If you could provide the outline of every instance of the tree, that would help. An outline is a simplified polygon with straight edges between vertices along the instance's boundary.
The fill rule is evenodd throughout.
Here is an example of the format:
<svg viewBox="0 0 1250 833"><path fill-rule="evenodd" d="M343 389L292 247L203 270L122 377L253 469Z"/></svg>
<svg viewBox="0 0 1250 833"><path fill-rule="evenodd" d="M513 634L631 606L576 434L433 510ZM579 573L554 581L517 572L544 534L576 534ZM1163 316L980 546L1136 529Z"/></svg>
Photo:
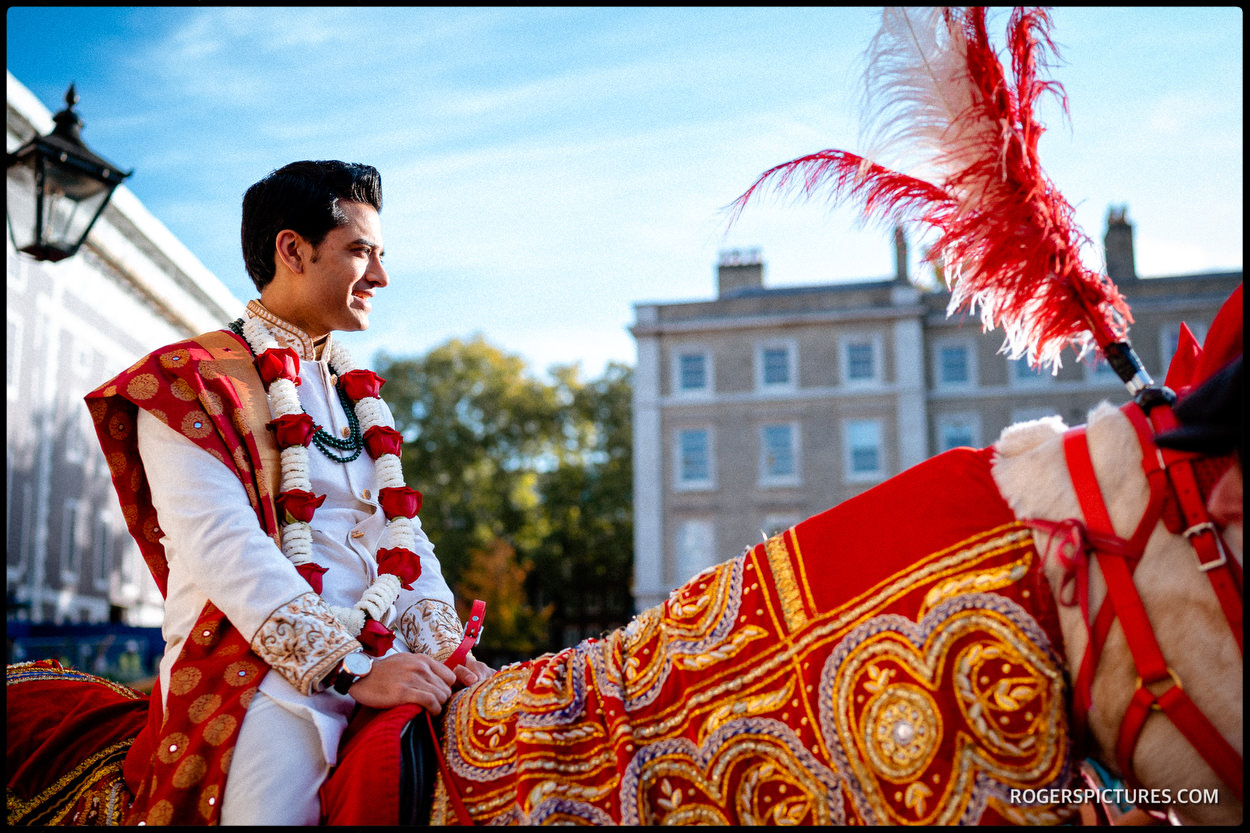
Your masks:
<svg viewBox="0 0 1250 833"><path fill-rule="evenodd" d="M477 338L467 341L453 339L418 358L379 357L377 372L387 379L386 397L405 440L403 455L407 483L425 494L420 521L435 546L449 584L460 592L488 602L488 642L497 650L516 653L530 644L550 651L565 646L585 634L624 623L632 612L630 589L632 566L631 369L613 363L601 378L585 384L577 366L553 368L550 383L529 377L523 361ZM549 639L534 638L547 627Z"/></svg>
<svg viewBox="0 0 1250 833"><path fill-rule="evenodd" d="M548 649L546 624L551 612L550 606L538 611L533 610L525 595L525 578L534 565L518 562L514 548L501 538L495 538L489 549L474 549L469 554L470 567L456 588L458 600L481 599L487 604L490 635L475 652L478 658L495 667L506 663L528 659ZM460 611L462 619L468 611Z"/></svg>
<svg viewBox="0 0 1250 833"><path fill-rule="evenodd" d="M551 644L565 646L625 623L632 614L633 517L632 512L632 370L623 364L612 363L600 379L581 384L576 366L554 369L558 399L568 404L563 410L563 442L558 466L540 474L539 487L547 532L532 556L537 567L531 583L532 594L539 602L552 605Z"/></svg>
<svg viewBox="0 0 1250 833"><path fill-rule="evenodd" d="M449 584L455 586L468 566L472 550L489 550L498 537L525 553L537 542L530 519L537 506L535 466L556 430L556 405L551 388L525 376L523 360L506 354L477 337L467 342L455 338L417 359L395 359L381 355L377 372L387 379L386 398L393 411L397 429L404 433L403 462L408 484L425 495L420 522L435 545Z"/></svg>

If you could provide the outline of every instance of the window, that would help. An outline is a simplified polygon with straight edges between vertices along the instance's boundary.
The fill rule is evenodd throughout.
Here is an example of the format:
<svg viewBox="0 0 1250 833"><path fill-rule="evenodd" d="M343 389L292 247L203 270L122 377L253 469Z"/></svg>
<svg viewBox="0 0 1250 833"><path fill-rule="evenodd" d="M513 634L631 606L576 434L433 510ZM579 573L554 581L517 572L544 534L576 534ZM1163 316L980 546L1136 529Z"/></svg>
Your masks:
<svg viewBox="0 0 1250 833"><path fill-rule="evenodd" d="M115 538L110 518L107 512L102 511L97 517L95 533L93 576L95 587L99 589L108 589L110 574L112 570Z"/></svg>
<svg viewBox="0 0 1250 833"><path fill-rule="evenodd" d="M980 421L977 414L952 414L939 417L937 424L938 444L938 452L960 447L969 447L976 448L980 446Z"/></svg>
<svg viewBox="0 0 1250 833"><path fill-rule="evenodd" d="M713 521L709 519L687 519L680 522L677 532L676 557L677 581L684 582L705 569L717 564Z"/></svg>
<svg viewBox="0 0 1250 833"><path fill-rule="evenodd" d="M681 393L706 392L710 390L710 361L707 352L685 352L678 354L676 371L677 391Z"/></svg>
<svg viewBox="0 0 1250 833"><path fill-rule="evenodd" d="M64 506L62 534L61 572L64 580L75 580L80 570L85 543L85 517L83 500L75 499L66 499Z"/></svg>
<svg viewBox="0 0 1250 833"><path fill-rule="evenodd" d="M85 379L92 379L96 356L95 350L89 345L77 342L72 345L72 368L74 373Z"/></svg>
<svg viewBox="0 0 1250 833"><path fill-rule="evenodd" d="M709 487L712 483L711 429L681 429L677 434L677 470L679 487Z"/></svg>
<svg viewBox="0 0 1250 833"><path fill-rule="evenodd" d="M94 430L89 418L90 412L85 409L77 409L72 417L66 421L66 428L64 436L65 450L65 458L67 462L79 464L87 463L83 471L86 475L90 473L91 449L89 437L94 436Z"/></svg>
<svg viewBox="0 0 1250 833"><path fill-rule="evenodd" d="M848 346L848 378L856 381L873 379L874 374L874 357L871 343L855 343Z"/></svg>
<svg viewBox="0 0 1250 833"><path fill-rule="evenodd" d="M937 343L934 360L934 376L937 387L952 388L969 387L976 384L973 345L964 340L949 340Z"/></svg>
<svg viewBox="0 0 1250 833"><path fill-rule="evenodd" d="M16 312L7 311L6 320L6 335L7 395L8 401L15 401L19 399L20 391L21 364L22 354L22 321Z"/></svg>
<svg viewBox="0 0 1250 833"><path fill-rule="evenodd" d="M846 479L851 482L878 479L883 475L883 455L881 423L877 420L850 420L845 423L844 433L846 452Z"/></svg>
<svg viewBox="0 0 1250 833"><path fill-rule="evenodd" d="M1033 386L1046 385L1053 377L1049 371L1040 367L1034 368L1030 367L1026 358L1014 359L1008 359L1009 382L1012 386Z"/></svg>
<svg viewBox="0 0 1250 833"><path fill-rule="evenodd" d="M797 441L798 433L797 426L791 423L763 425L760 431L760 481L764 484L793 484L798 482L797 460L798 456Z"/></svg>
<svg viewBox="0 0 1250 833"><path fill-rule="evenodd" d="M844 383L850 385L863 385L881 381L881 374L878 339L872 336L847 337L840 340L841 370Z"/></svg>
<svg viewBox="0 0 1250 833"><path fill-rule="evenodd" d="M798 350L793 344L783 343L769 343L759 347L756 354L757 366L757 377L760 388L793 388L796 380L796 367L795 358Z"/></svg>

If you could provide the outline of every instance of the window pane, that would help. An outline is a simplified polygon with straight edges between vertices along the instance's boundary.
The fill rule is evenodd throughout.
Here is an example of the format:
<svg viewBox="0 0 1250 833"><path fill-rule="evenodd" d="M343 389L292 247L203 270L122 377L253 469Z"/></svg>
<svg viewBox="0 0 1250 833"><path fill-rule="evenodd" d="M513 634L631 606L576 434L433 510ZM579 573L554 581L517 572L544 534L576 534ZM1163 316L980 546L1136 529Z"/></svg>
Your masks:
<svg viewBox="0 0 1250 833"><path fill-rule="evenodd" d="M881 471L881 433L879 424L874 421L852 421L847 424L847 439L849 450L851 473L856 474L871 474Z"/></svg>
<svg viewBox="0 0 1250 833"><path fill-rule="evenodd" d="M689 482L706 481L710 479L707 430L685 430L680 432L680 451L681 457L680 470L681 480Z"/></svg>
<svg viewBox="0 0 1250 833"><path fill-rule="evenodd" d="M792 426L786 425L772 425L763 427L763 473L765 477L781 477L794 475L795 471Z"/></svg>
<svg viewBox="0 0 1250 833"><path fill-rule="evenodd" d="M962 346L948 346L940 349L939 355L940 381L944 384L966 384L969 380L969 373L967 349Z"/></svg>
<svg viewBox="0 0 1250 833"><path fill-rule="evenodd" d="M941 431L942 451L960 447L973 447L975 442L971 424L964 422L956 422L943 425Z"/></svg>
<svg viewBox="0 0 1250 833"><path fill-rule="evenodd" d="M853 380L874 379L874 366L873 345L868 342L848 344L847 355L848 377Z"/></svg>
<svg viewBox="0 0 1250 833"><path fill-rule="evenodd" d="M879 470L879 454L877 448L854 448L852 451L852 470L857 473L870 473Z"/></svg>
<svg viewBox="0 0 1250 833"><path fill-rule="evenodd" d="M763 381L765 385L786 384L790 383L790 374L789 351L785 348L768 348L763 351Z"/></svg>
<svg viewBox="0 0 1250 833"><path fill-rule="evenodd" d="M679 385L682 390L701 390L707 388L706 360L704 354L682 354L679 360L680 366L680 374Z"/></svg>
<svg viewBox="0 0 1250 833"><path fill-rule="evenodd" d="M714 535L715 531L713 523L707 520L687 520L680 523L677 535L677 568L682 581L715 564Z"/></svg>
<svg viewBox="0 0 1250 833"><path fill-rule="evenodd" d="M1050 378L1049 372L1040 367L1030 367L1027 359L1023 358L1010 361L1012 368L1013 379L1018 382L1034 384L1046 382Z"/></svg>

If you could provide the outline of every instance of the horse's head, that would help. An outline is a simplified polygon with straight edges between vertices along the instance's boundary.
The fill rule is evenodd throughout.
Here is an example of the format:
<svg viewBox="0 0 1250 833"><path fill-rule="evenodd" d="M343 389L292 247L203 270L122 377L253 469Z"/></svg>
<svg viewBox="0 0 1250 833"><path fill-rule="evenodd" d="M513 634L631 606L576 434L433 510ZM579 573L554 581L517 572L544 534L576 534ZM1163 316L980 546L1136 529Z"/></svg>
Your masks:
<svg viewBox="0 0 1250 833"><path fill-rule="evenodd" d="M1085 723L1094 756L1140 787L1169 791L1172 808L1182 821L1202 823L1232 823L1241 819L1241 779L1243 672L1242 651L1210 577L1183 526L1165 521L1172 495L1159 496L1146 474L1159 455L1139 414L1104 404L1092 412L1087 426L1069 433L1057 417L1007 428L996 446L995 479L1018 518L1038 521L1034 539L1046 559L1046 572L1058 600L1067 658L1074 685L1074 711ZM1086 453L1114 532L1100 536L1088 484L1081 485L1073 432L1083 433ZM1208 737L1182 730L1173 719L1172 701L1188 699L1208 724ZM1240 616L1241 521L1223 530L1226 555L1235 561L1236 616ZM1219 789L1219 803L1181 803L1198 796L1181 790ZM1150 633L1159 648L1158 671L1138 672L1139 665L1150 666ZM1145 616L1136 620L1126 593L1138 597Z"/></svg>

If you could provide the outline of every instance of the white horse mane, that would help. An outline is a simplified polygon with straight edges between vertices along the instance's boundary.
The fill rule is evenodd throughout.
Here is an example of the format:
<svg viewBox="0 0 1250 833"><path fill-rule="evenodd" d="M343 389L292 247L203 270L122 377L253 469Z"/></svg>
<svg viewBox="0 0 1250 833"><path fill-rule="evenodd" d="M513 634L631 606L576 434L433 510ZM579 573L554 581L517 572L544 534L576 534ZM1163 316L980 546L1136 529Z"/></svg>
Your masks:
<svg viewBox="0 0 1250 833"><path fill-rule="evenodd" d="M1183 536L1171 534L1161 522L1150 537L1134 579L1165 657L1189 695L1240 754L1242 750L1242 658L1206 576L1198 570L1195 552ZM1056 520L1083 517L1069 479L1061 444L1066 427L1058 417L1009 426L996 444L993 477L1018 518ZM1220 803L1173 805L1177 816L1186 823L1238 823L1242 817L1242 807L1162 712L1154 712L1147 722L1132 762L1137 776L1146 788L1169 790L1174 798L1181 789L1219 788ZM1125 414L1105 402L1090 413L1087 432L1096 475L1118 535L1130 538L1147 505L1148 489L1135 432ZM1101 761L1114 761L1117 731L1135 686L1136 672L1119 623L1111 628L1094 681L1090 728ZM1059 607L1069 669L1075 674L1089 638L1078 606ZM1065 570L1048 548L1048 534L1037 531L1034 540L1046 559L1045 572L1058 598ZM1090 609L1093 616L1105 597L1105 584L1097 567L1090 569Z"/></svg>

